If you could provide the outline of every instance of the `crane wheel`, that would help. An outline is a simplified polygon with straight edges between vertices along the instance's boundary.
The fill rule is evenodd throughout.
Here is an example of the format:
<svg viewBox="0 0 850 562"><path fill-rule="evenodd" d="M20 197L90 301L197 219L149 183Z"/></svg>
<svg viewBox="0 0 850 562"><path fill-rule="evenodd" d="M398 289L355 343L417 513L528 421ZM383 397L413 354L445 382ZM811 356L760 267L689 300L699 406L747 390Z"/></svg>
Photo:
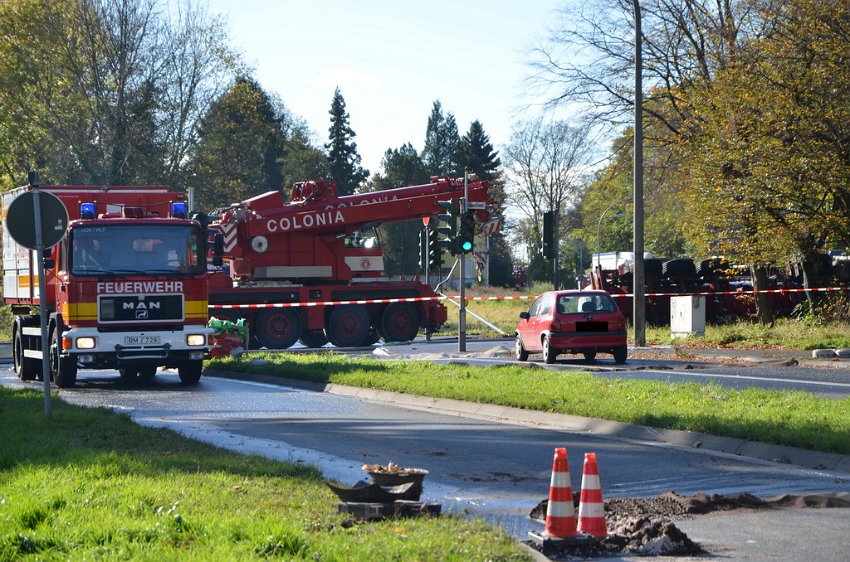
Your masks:
<svg viewBox="0 0 850 562"><path fill-rule="evenodd" d="M334 308L329 317L326 327L326 335L331 343L337 347L355 347L364 345L370 334L370 318L362 305L343 305Z"/></svg>
<svg viewBox="0 0 850 562"><path fill-rule="evenodd" d="M385 341L395 342L402 341L409 341L414 339L419 331L420 315L414 306L408 303L392 303L387 306L382 315L381 320L381 334Z"/></svg>
<svg viewBox="0 0 850 562"><path fill-rule="evenodd" d="M261 347L265 347L269 349L285 349L291 347L302 335L302 324L301 319L297 312L290 308L274 308L272 309L264 309L257 314L254 324L254 333Z"/></svg>

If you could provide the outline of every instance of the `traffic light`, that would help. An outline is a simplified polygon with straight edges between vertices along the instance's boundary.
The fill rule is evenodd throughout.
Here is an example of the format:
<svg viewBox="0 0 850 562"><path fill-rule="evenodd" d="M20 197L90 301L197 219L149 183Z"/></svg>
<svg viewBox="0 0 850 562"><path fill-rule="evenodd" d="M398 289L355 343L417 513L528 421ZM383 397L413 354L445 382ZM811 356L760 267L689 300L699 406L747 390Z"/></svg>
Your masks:
<svg viewBox="0 0 850 562"><path fill-rule="evenodd" d="M429 251L429 232L427 226L420 230L419 236L420 252L419 267L421 271L426 272L428 267L429 259L428 253Z"/></svg>
<svg viewBox="0 0 850 562"><path fill-rule="evenodd" d="M542 245L541 252L544 258L550 260L554 258L555 252L555 239L554 232L555 228L554 221L555 216L553 211L546 211L543 215L543 222Z"/></svg>
<svg viewBox="0 0 850 562"><path fill-rule="evenodd" d="M435 231L430 233L428 244L428 264L432 271L433 270L439 272L442 267L442 248L439 243L437 232Z"/></svg>
<svg viewBox="0 0 850 562"><path fill-rule="evenodd" d="M470 253L474 247L474 240L476 223L475 218L474 211L466 211L461 217L460 221L459 238L458 246L459 246L460 253Z"/></svg>
<svg viewBox="0 0 850 562"><path fill-rule="evenodd" d="M446 224L437 226L437 232L446 236L445 238L439 239L438 243L441 248L447 248L452 255L458 254L457 242L458 226L459 200L453 199L446 201L438 201L437 204L448 212L441 214L437 214L438 220Z"/></svg>

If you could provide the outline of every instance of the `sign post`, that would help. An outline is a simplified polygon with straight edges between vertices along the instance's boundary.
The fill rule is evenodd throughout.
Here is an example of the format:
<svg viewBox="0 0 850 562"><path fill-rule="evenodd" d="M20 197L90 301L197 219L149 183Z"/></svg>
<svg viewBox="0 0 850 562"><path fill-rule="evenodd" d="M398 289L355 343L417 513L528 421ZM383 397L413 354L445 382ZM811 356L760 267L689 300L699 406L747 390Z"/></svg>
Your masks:
<svg viewBox="0 0 850 562"><path fill-rule="evenodd" d="M38 175L37 171L30 171L28 183L31 188L13 200L8 209L6 226L11 237L20 245L36 252L38 272L39 298L39 311L41 335L42 365L42 372L45 406L45 416L49 421L52 417L52 407L50 391L50 379L49 346L47 330L47 311L46 307L47 293L44 262L44 250L57 244L64 236L68 222L67 210L59 198L49 193L40 193Z"/></svg>

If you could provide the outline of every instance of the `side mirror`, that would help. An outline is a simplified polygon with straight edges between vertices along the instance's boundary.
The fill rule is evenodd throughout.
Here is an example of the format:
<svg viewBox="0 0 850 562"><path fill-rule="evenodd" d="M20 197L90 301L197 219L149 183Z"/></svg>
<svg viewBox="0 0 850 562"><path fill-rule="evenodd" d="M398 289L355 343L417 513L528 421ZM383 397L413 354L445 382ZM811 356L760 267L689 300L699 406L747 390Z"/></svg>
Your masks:
<svg viewBox="0 0 850 562"><path fill-rule="evenodd" d="M223 235L219 232L217 232L214 237L214 250L212 262L214 266L219 267L223 266L223 253L224 251L223 246L224 244L223 239Z"/></svg>
<svg viewBox="0 0 850 562"><path fill-rule="evenodd" d="M518 314L521 319L529 319L530 317L529 313L527 312L522 312Z"/></svg>

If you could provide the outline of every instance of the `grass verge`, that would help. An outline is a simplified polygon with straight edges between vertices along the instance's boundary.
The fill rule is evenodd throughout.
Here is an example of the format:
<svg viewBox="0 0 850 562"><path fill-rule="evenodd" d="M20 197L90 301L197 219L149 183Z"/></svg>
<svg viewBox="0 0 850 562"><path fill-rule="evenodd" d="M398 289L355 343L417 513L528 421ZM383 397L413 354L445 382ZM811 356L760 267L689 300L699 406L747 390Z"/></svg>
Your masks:
<svg viewBox="0 0 850 562"><path fill-rule="evenodd" d="M53 420L44 419L42 393L0 388L0 424L4 433L0 445L0 560L256 560L272 559L326 561L375 560L529 560L513 540L481 521L464 521L451 516L354 524L336 511L336 500L314 468L235 454L180 437L171 431L138 427L128 417L105 410L75 407L56 399L53 403Z"/></svg>
<svg viewBox="0 0 850 562"><path fill-rule="evenodd" d="M669 383L600 378L586 373L572 373L520 366L480 367L461 364L354 359L323 352L319 354L252 354L252 358L268 360L261 364L229 358L210 361L208 368L251 372L322 383L327 382L428 396L448 398L590 417L658 427L694 431L829 452L850 454L850 398L841 400L824 399L802 392L771 391L758 389L729 390L715 384Z"/></svg>

